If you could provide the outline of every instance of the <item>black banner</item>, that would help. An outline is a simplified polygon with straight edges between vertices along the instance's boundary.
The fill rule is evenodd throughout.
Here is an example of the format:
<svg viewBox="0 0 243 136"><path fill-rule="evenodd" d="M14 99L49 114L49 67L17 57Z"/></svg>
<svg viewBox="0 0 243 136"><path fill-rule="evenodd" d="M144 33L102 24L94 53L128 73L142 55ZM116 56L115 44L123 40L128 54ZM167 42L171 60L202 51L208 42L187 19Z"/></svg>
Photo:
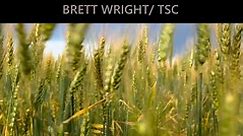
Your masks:
<svg viewBox="0 0 243 136"><path fill-rule="evenodd" d="M95 23L151 23L176 22L189 23L206 22L210 23L223 22L243 22L243 14L241 4L235 0L227 1L215 1L203 0L199 1L179 0L148 0L144 1L140 0L93 0L89 1L81 0L48 0L43 1L6 1L5 3L1 3L0 8L0 22L13 23L24 22L28 23L37 22L46 22L67 23L72 22Z"/></svg>

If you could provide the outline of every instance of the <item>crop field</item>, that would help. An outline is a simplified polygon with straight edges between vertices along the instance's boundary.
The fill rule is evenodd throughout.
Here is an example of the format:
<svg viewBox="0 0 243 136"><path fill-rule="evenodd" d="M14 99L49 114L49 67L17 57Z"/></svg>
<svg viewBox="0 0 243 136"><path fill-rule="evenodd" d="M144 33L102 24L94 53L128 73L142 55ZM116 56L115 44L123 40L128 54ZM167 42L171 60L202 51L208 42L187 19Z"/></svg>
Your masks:
<svg viewBox="0 0 243 136"><path fill-rule="evenodd" d="M106 36L101 36L96 40L99 44L92 52L86 53L84 42L90 24L69 24L66 33L65 50L57 59L51 54L45 54L44 50L48 41L53 34L56 24L34 24L28 34L24 24L15 24L13 32L3 31L5 24L0 25L0 135L5 136L243 136L243 101L242 97L243 89L243 58L241 54L243 24L214 24L217 29L212 29L209 24L196 24L195 44L181 56L176 58L172 55L175 47L173 43L176 24L162 24L158 40L155 44L151 44L148 34L148 28L145 24L141 29L136 42L132 43L125 38L112 44L107 44Z"/></svg>

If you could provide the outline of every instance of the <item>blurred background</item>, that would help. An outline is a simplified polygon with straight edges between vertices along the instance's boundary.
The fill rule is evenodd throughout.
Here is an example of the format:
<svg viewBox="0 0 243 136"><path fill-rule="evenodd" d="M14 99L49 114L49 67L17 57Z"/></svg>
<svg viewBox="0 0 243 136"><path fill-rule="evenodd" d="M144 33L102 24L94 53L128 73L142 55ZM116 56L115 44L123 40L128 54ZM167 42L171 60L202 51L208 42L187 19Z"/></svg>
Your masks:
<svg viewBox="0 0 243 136"><path fill-rule="evenodd" d="M108 23L106 24L91 24L91 25L87 33L85 38L84 45L88 51L91 50L97 46L97 43L100 37L103 36L106 38L108 44L112 44L112 46L116 46L114 42L120 41L126 39L132 43L136 42L142 27L146 25L148 28L149 42L151 46L157 43L160 35L161 29L163 29L163 24L156 23L152 24L132 24L112 23ZM176 25L174 36L174 56L178 56L182 55L194 45L195 41L196 33L196 24L189 23L187 24L180 23ZM56 57L64 51L66 35L65 32L67 29L68 24L57 24L57 25L50 40L46 44L45 53L52 53ZM14 24L6 24L8 31L5 32L10 32L14 30ZM33 24L26 24L26 31L30 30ZM210 27L214 28L214 24L211 24ZM214 39L216 38L211 38Z"/></svg>

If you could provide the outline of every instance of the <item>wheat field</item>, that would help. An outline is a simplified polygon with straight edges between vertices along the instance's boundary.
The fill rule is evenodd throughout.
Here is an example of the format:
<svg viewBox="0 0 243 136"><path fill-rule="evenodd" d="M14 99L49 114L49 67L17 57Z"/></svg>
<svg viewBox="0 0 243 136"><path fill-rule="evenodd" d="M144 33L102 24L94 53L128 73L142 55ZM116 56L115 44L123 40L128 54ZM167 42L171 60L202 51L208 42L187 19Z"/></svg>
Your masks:
<svg viewBox="0 0 243 136"><path fill-rule="evenodd" d="M25 32L25 24L15 24L13 33L3 32L4 25L0 25L0 135L5 136L243 136L243 104L242 95L243 89L241 48L243 24L216 24L216 43L212 42L212 28L207 24L197 24L196 31L197 33L195 43L185 54L175 59L173 58L175 24L163 24L159 38L156 44L150 45L147 26L143 26L137 41L133 43L126 39L121 42L116 42L114 46L107 47L106 37L100 35L98 47L93 50L90 56L86 54L84 42L90 24L69 24L66 33L66 42L65 51L56 59L50 54L44 54L45 45L53 34L56 24L33 24L30 33Z"/></svg>

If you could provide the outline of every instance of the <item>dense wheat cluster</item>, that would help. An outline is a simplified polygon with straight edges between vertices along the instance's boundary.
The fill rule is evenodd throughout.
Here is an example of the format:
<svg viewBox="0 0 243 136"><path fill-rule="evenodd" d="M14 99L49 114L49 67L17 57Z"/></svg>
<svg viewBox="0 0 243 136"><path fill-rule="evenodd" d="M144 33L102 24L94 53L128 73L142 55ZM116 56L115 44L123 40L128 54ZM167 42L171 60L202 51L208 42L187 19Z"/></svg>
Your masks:
<svg viewBox="0 0 243 136"><path fill-rule="evenodd" d="M155 44L151 44L148 34L148 27L142 27L137 43L131 43L126 39L121 43L116 42L113 46L108 46L105 36L97 40L99 44L97 48L90 53L94 54L90 56L85 51L84 41L90 24L69 24L66 34L66 48L63 54L56 58L51 55L44 55L45 43L50 39L56 24L34 24L29 34L25 30L25 25L16 23L14 32L3 32L4 25L0 25L0 135L5 136L234 136L243 135L243 107L242 94L243 90L241 46L241 39L243 27L241 24L217 24L216 39L212 39L214 29L206 24L197 24L196 44L182 56L173 60L175 24L162 24L159 40Z"/></svg>

